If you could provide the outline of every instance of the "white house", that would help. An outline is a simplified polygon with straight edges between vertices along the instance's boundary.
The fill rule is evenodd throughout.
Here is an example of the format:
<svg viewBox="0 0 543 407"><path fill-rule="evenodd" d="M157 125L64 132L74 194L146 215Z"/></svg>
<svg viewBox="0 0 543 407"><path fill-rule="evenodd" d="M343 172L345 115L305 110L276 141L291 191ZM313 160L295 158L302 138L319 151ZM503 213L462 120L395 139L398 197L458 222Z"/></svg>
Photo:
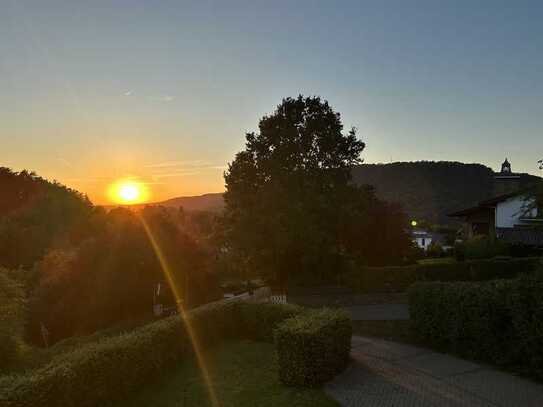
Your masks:
<svg viewBox="0 0 543 407"><path fill-rule="evenodd" d="M418 230L416 229L411 232L412 240L416 243L418 247L426 251L429 247L432 242L432 235L426 231L424 230Z"/></svg>
<svg viewBox="0 0 543 407"><path fill-rule="evenodd" d="M462 218L464 222L464 234L467 239L477 235L493 235L503 240L513 243L519 243L538 246L543 246L543 229L533 227L539 225L543 226L543 219L540 215L528 188L518 188L522 174L512 173L508 159L502 165L502 171L495 174L495 180L498 190L506 192L481 202L474 206L451 214L449 216Z"/></svg>

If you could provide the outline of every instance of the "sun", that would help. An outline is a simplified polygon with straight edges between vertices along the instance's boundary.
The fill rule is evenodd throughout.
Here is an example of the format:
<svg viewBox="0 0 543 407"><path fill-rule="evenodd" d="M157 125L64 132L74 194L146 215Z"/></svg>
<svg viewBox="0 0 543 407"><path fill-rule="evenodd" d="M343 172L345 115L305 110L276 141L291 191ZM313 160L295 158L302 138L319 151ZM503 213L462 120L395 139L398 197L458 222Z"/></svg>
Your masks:
<svg viewBox="0 0 543 407"><path fill-rule="evenodd" d="M137 184L125 184L120 186L118 193L119 198L124 201L127 202L131 202L135 201L139 198L140 194L140 190Z"/></svg>
<svg viewBox="0 0 543 407"><path fill-rule="evenodd" d="M149 198L149 192L145 184L132 180L120 180L110 185L108 195L113 202L126 205L142 203L147 202Z"/></svg>

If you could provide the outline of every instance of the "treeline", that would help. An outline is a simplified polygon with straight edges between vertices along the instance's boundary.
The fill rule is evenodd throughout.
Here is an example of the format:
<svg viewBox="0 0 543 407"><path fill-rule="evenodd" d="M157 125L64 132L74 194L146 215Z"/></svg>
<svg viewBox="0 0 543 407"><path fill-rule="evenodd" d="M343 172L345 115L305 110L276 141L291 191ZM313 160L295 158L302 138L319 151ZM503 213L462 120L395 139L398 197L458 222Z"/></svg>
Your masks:
<svg viewBox="0 0 543 407"><path fill-rule="evenodd" d="M192 307L219 298L221 294L217 281L209 274L210 260L214 259L209 241L214 223L214 215L202 214L188 215L181 209L147 207L137 212L121 208L109 211L93 206L86 197L57 183L52 183L25 171L18 173L2 168L1 186L6 185L0 220L0 267L24 288L26 338L41 345L44 329L51 343L73 335L87 334L123 321L137 319L152 313L154 293L159 282L163 283L162 300L174 305L180 299L185 306ZM165 282L171 279L175 284L179 298L175 298ZM165 263L161 264L156 250L157 246Z"/></svg>

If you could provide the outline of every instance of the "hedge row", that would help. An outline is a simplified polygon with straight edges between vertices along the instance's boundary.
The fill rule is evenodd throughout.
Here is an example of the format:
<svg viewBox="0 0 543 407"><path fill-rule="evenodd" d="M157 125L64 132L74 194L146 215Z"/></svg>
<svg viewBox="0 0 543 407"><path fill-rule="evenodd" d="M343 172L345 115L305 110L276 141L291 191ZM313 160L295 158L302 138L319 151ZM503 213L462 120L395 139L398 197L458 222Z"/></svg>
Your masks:
<svg viewBox="0 0 543 407"><path fill-rule="evenodd" d="M343 277L343 284L361 292L404 292L412 283L423 281L484 281L494 279L508 279L535 270L540 262L540 258L509 258L501 259L474 260L462 262L439 264L424 264L408 266L378 267L366 267L347 273Z"/></svg>
<svg viewBox="0 0 543 407"><path fill-rule="evenodd" d="M280 380L287 385L314 387L320 385L332 378L347 367L351 346L352 327L349 316L343 311L338 310L322 309L307 312L290 319L279 325L275 332L275 341L278 358Z"/></svg>
<svg viewBox="0 0 543 407"><path fill-rule="evenodd" d="M417 283L409 289L409 303L412 325L415 331L424 341L440 348L472 358L487 361L502 366L514 368L539 379L543 379L543 280L541 276L525 275L516 279L491 281L480 283Z"/></svg>
<svg viewBox="0 0 543 407"><path fill-rule="evenodd" d="M145 326L128 333L92 344L57 358L47 365L24 375L0 378L0 405L7 407L34 407L45 406L76 407L104 406L124 398L183 359L192 357L193 351L183 320L177 315ZM191 311L187 318L201 347L205 348L228 339L244 338L272 341L274 328L284 321L302 314L303 308L291 305L237 303L210 304Z"/></svg>

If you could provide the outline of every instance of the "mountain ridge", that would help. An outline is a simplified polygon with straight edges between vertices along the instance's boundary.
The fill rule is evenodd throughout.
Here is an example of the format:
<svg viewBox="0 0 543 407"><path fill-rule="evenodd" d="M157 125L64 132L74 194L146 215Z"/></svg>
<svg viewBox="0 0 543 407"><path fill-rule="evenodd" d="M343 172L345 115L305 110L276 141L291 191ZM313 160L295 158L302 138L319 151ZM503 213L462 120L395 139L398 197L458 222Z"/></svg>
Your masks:
<svg viewBox="0 0 543 407"><path fill-rule="evenodd" d="M473 205L480 201L496 195L495 181L494 177L496 173L489 167L478 163L464 163L453 161L417 161L413 162L399 162L383 164L363 164L353 167L352 172L353 181L360 185L372 185L378 197L389 202L400 204L410 218L444 224L455 222L447 214ZM181 206L188 211L205 211L220 212L225 206L222 192L191 196L176 197L160 202L130 206L135 209L149 205L162 205L168 207L177 207ZM521 176L524 184L541 180L542 178L529 174L515 174ZM111 208L118 206L105 206Z"/></svg>

